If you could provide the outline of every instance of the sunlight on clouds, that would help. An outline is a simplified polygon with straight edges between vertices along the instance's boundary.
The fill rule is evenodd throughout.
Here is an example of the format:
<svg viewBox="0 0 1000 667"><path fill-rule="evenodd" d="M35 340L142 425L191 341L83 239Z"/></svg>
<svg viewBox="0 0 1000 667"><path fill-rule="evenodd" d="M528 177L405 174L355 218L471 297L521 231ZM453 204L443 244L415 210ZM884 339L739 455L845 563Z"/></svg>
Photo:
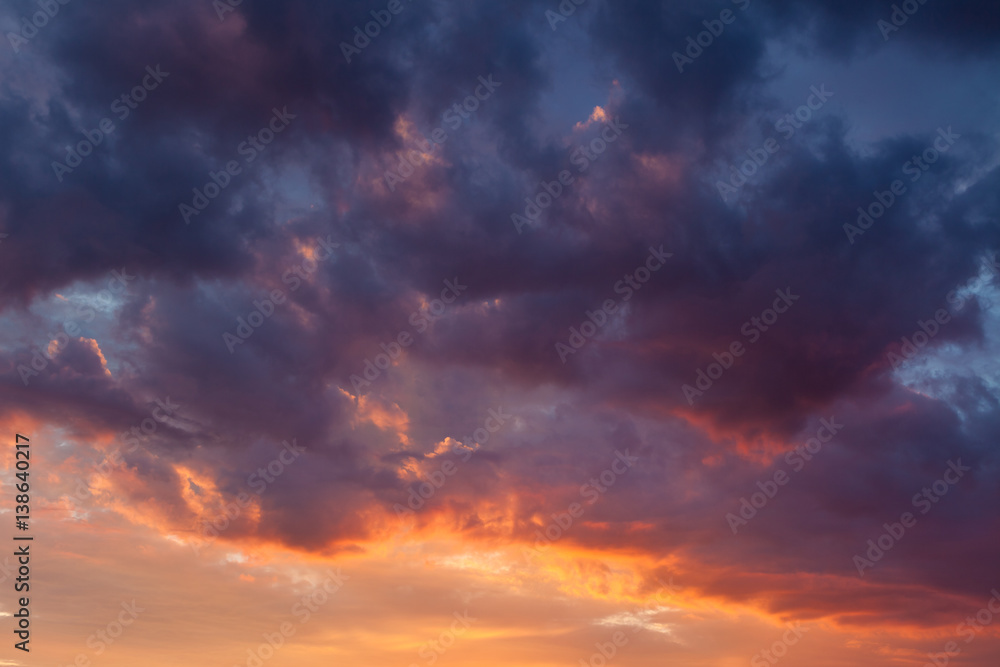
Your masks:
<svg viewBox="0 0 1000 667"><path fill-rule="evenodd" d="M669 635L674 635L674 626L656 622L650 620L662 613L681 610L671 607L659 606L650 610L630 611L616 613L595 621L597 625L608 627L624 626L633 628L637 630L648 630Z"/></svg>
<svg viewBox="0 0 1000 667"><path fill-rule="evenodd" d="M409 426L409 418L398 404L384 401L372 394L358 396L357 407L353 422L354 426L363 421L367 421L382 430L395 434L403 444L409 445L407 433Z"/></svg>

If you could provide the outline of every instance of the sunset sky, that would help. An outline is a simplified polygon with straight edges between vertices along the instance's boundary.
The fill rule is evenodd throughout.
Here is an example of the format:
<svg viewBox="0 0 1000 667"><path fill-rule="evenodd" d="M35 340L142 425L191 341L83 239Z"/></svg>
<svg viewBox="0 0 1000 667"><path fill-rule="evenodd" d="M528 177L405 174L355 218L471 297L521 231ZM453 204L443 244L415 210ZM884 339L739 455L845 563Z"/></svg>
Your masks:
<svg viewBox="0 0 1000 667"><path fill-rule="evenodd" d="M746 667L997 667L1000 647L1000 8L985 0L713 0L448 0L10 0L0 5L0 429L3 444L0 667L156 667ZM30 528L16 529L15 434L30 438ZM30 593L15 593L14 536L32 535ZM30 597L30 653L14 648L19 596Z"/></svg>

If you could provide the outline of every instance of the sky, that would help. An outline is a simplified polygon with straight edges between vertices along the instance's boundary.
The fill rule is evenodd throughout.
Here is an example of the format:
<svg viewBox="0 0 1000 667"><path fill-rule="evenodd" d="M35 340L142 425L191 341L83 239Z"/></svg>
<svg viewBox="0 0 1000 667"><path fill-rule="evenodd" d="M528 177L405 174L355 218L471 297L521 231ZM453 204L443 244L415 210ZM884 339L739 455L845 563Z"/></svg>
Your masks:
<svg viewBox="0 0 1000 667"><path fill-rule="evenodd" d="M985 0L870 2L855 0L516 0L504 2L259 0L8 0L0 8L0 418L3 537L0 666L235 667L626 666L992 667L1000 663L1000 264L1000 9ZM18 593L18 555L30 543L30 588Z"/></svg>

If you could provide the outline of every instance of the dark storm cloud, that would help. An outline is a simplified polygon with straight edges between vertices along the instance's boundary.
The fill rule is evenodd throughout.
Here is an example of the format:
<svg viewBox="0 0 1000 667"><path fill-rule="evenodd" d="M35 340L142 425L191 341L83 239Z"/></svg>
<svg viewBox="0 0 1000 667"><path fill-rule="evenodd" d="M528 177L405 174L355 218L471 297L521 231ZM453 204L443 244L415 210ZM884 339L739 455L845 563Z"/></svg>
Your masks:
<svg viewBox="0 0 1000 667"><path fill-rule="evenodd" d="M524 424L504 430L437 495L421 520L445 516L477 537L533 540L534 518L563 510L589 476L609 465L617 447L645 457L566 540L594 546L625 542L647 552L693 555L716 567L693 584L714 595L751 596L786 570L851 577L851 555L953 457L976 462L976 473L871 574L976 594L998 547L980 528L994 522L996 391L983 381L952 378L934 399L899 387L886 356L979 271L981 257L1000 246L996 138L977 127L952 127L960 137L915 181L904 166L940 138L936 128L859 147L850 141L850 113L831 110L802 129L731 204L718 197L719 165L735 164L780 112L766 89L769 46L859 60L885 44L875 22L892 10L860 2L764 3L592 3L570 18L592 51L568 73L544 68L551 54L569 52L570 33L548 28L545 1L471 5L410 2L348 63L341 48L378 7L366 2L246 2L220 21L209 2L73 4L27 47L32 55L2 61L15 72L0 95L0 158L1 304L17 339L3 348L3 410L32 410L47 420L72 422L78 433L119 432L146 418L148 396L170 396L184 406L185 428L166 427L130 464L154 477L170 517L184 516L174 463L197 459L214 468L220 490L238 494L248 474L272 456L265 444L296 437L308 454L263 496L260 525L237 525L224 539L255 536L310 550L365 540L375 529L363 517L405 501L413 482L403 464L426 471L440 442L476 431L485 408L522 402ZM25 389L17 371L48 331L26 308L53 292L125 264L141 279L107 330L70 341ZM836 407L853 417L847 433L735 539L723 516L762 473L746 454L761 443L782 452ZM889 41L945 54L956 63L995 58L998 13L986 4L928 1ZM383 177L416 137L441 123L443 111L491 73L502 87L451 135L435 159L390 193ZM187 226L178 212L272 115L285 107L297 118ZM58 181L51 164L113 112L111 104L157 66L170 73L81 165ZM584 117L561 118L558 133L540 119L542 101L561 75L600 78L601 98L586 101ZM974 349L986 339L984 309L971 297L923 354L951 343ZM852 608L841 591L822 588L810 598L788 591L776 596L773 609L807 616ZM604 121L585 118L595 106L629 127L581 174L570 156L599 136ZM577 178L521 235L510 220L565 168ZM673 54L728 7L736 19L680 73ZM414 345L359 393L351 381L402 332L414 333ZM610 298L620 309L564 364L556 348ZM737 340L747 351L694 402L681 390ZM469 286L438 321L417 334L411 316L439 294L446 279ZM850 239L844 228L899 178L908 190L861 235ZM674 255L626 303L617 285L659 247ZM223 339L277 288L287 299L231 351ZM797 295L794 305L752 343L741 327L773 305L777 289ZM321 238L341 246L294 289L286 278ZM905 598L870 593L867 608L906 617ZM490 521L489 503L514 496L513 526ZM950 574L934 569L958 544L969 553ZM141 369L133 379L119 372L124 360Z"/></svg>

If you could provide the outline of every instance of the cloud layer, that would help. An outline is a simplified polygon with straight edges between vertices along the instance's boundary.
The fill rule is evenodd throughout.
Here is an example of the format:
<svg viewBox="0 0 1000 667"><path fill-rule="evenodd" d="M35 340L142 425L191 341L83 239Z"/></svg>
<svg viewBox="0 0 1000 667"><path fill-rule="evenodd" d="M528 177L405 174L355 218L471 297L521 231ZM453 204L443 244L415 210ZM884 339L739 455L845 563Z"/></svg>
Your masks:
<svg viewBox="0 0 1000 667"><path fill-rule="evenodd" d="M415 555L433 564L427 591L449 591L448 571L463 572L462 590L483 586L478 640L529 633L538 665L587 657L605 626L587 624L653 592L657 577L682 580L686 594L657 618L675 628L665 645L648 632L633 664L675 648L681 665L742 663L781 634L756 624L798 620L817 628L811 664L917 664L996 588L998 383L996 293L1000 178L996 93L1000 14L987 2L903 3L912 13L862 2L533 2L479 3L251 3L115 2L63 5L34 32L22 26L39 5L16 1L0 15L10 48L0 49L0 327L0 417L11 431L45 433L51 515L81 540L139 536L158 562L205 569L198 553L265 553L224 565L259 585L267 558L281 560L283 582L296 563L353 563L359 619L382 609L389 594L370 580ZM351 665L414 659L417 648L388 657L360 639L341 654ZM865 553L905 511L916 523L876 560ZM701 639L725 626L741 630L717 652ZM957 461L970 469L941 495L934 486ZM147 587L155 569L128 557L128 568ZM511 591L526 591L539 605L520 612ZM571 613L549 599L560 591L580 601ZM984 661L997 659L995 640L975 643ZM94 557L94 571L115 567L111 556ZM299 646L303 665L326 654ZM418 609L396 610L422 630ZM638 459L623 472L615 463L624 452ZM74 558L70 549L52 563L59 572Z"/></svg>

